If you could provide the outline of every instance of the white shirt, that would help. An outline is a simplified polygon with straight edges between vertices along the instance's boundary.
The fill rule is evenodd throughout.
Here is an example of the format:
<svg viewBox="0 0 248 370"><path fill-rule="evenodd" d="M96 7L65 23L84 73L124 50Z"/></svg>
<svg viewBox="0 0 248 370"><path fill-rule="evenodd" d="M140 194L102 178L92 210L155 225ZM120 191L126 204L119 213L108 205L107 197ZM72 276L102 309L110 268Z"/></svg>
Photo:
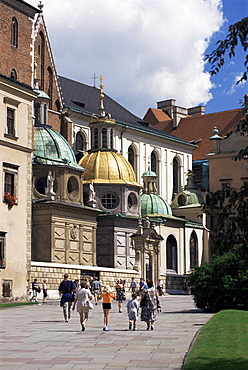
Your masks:
<svg viewBox="0 0 248 370"><path fill-rule="evenodd" d="M85 288L82 288L77 290L75 298L77 299L77 308L82 307L83 307L88 300L89 300L92 295L91 291L90 290Z"/></svg>

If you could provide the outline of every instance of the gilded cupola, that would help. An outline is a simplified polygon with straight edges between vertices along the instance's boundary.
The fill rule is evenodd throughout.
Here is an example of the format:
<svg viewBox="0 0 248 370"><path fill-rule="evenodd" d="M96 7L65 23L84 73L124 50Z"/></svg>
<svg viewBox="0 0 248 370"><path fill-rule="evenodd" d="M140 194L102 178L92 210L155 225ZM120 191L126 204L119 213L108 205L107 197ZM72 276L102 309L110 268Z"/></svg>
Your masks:
<svg viewBox="0 0 248 370"><path fill-rule="evenodd" d="M118 153L114 146L114 131L117 124L115 120L111 118L111 115L105 113L103 100L104 96L103 92L102 75L100 78L100 107L97 114L92 115L89 125L91 132L91 148L86 155L82 157L78 163L86 170L83 175L84 193L84 198L85 204L116 213L124 215L138 215L140 210L140 201L139 192L142 187L136 180L136 176L132 166L122 154ZM95 198L93 206L91 198L92 189L94 189Z"/></svg>

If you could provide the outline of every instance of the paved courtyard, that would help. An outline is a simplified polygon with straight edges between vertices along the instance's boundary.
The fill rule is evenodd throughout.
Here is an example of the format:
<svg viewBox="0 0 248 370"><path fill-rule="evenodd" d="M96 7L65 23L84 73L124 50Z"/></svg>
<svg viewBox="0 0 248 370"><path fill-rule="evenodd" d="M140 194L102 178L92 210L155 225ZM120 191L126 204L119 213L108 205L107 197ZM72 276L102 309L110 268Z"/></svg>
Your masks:
<svg viewBox="0 0 248 370"><path fill-rule="evenodd" d="M35 305L1 309L0 314L1 326L0 330L1 352L1 358L0 367L4 369L71 369L75 370L120 369L126 370L139 369L180 369L185 355L197 331L209 320L212 315L203 313L195 308L191 296L166 296L161 298L162 310L158 315L154 331L146 331L146 323L138 321L138 331L129 331L126 309L123 309L123 313L118 313L117 302L113 302L113 308L110 314L110 332L102 331L103 314L100 303L90 311L90 318L87 325L86 331L82 332L77 311L73 313L69 323L64 322L61 309L58 301L48 301L48 304Z"/></svg>

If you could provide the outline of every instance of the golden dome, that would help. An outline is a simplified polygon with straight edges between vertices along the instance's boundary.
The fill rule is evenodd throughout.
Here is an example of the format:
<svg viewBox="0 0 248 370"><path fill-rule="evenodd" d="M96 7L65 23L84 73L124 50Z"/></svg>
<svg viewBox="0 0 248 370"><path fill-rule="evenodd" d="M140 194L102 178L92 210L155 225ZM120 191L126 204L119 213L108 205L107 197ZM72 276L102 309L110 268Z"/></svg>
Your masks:
<svg viewBox="0 0 248 370"><path fill-rule="evenodd" d="M133 169L130 163L126 160L124 156L117 152L113 151L97 151L95 152L91 152L86 155L80 159L79 163L85 170L83 177L83 183L87 183L92 182L100 184L120 184L133 185L141 188L142 186L136 182L136 177Z"/></svg>

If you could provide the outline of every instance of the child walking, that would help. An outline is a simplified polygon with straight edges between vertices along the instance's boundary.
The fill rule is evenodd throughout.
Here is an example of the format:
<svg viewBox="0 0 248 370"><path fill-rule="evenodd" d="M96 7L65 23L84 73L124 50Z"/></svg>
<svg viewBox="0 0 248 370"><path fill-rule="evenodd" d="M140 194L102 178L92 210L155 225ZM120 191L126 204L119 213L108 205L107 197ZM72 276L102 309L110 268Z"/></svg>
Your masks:
<svg viewBox="0 0 248 370"><path fill-rule="evenodd" d="M126 306L127 308L128 315L129 321L129 330L137 330L136 323L138 319L138 313L140 305L137 299L137 295L134 291L131 296L133 298L129 300ZM133 326L132 328L132 324L133 322Z"/></svg>
<svg viewBox="0 0 248 370"><path fill-rule="evenodd" d="M104 316L104 324L103 331L109 331L108 325L109 321L109 314L112 307L111 305L113 297L114 299L115 297L115 295L113 294L109 285L107 285L101 290L103 291L99 294L98 299L101 299L102 297L103 301L102 305Z"/></svg>

